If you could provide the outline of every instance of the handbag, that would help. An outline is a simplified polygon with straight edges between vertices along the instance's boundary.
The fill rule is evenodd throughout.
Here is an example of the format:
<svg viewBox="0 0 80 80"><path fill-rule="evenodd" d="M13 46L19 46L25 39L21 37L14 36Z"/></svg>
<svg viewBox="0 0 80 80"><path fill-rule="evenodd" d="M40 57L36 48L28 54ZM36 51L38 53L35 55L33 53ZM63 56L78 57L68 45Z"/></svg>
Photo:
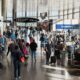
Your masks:
<svg viewBox="0 0 80 80"><path fill-rule="evenodd" d="M23 64L25 61L25 59L23 55L20 59L20 60Z"/></svg>
<svg viewBox="0 0 80 80"><path fill-rule="evenodd" d="M25 62L25 58L23 53L20 51L19 54L19 59L21 63L24 63Z"/></svg>

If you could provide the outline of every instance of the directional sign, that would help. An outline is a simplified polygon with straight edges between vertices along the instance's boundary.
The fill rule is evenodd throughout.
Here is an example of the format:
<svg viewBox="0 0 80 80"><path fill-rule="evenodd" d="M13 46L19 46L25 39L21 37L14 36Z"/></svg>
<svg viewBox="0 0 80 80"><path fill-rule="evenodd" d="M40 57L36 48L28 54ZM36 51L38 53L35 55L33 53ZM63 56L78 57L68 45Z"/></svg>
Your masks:
<svg viewBox="0 0 80 80"><path fill-rule="evenodd" d="M26 17L28 18L21 17L19 18L14 19L14 21L19 22L27 23L30 22L38 22L40 20L36 18L30 18Z"/></svg>
<svg viewBox="0 0 80 80"><path fill-rule="evenodd" d="M56 29L80 29L80 25L78 24L57 24L56 27Z"/></svg>

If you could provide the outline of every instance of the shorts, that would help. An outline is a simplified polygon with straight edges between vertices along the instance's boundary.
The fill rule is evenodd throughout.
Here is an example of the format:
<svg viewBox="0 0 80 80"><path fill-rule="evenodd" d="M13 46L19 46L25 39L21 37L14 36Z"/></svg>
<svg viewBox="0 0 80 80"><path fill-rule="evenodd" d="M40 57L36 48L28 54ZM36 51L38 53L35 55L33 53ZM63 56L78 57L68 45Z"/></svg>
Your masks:
<svg viewBox="0 0 80 80"><path fill-rule="evenodd" d="M42 46L44 49L45 45L46 44L41 44L41 48Z"/></svg>

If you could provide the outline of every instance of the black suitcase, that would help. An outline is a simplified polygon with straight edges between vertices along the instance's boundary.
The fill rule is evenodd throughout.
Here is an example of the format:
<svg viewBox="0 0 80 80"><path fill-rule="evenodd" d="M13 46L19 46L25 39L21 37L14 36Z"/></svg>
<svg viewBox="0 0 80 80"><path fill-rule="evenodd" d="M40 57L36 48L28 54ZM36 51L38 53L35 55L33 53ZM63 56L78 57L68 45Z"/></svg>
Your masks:
<svg viewBox="0 0 80 80"><path fill-rule="evenodd" d="M3 65L0 61L0 69L3 69Z"/></svg>
<svg viewBox="0 0 80 80"><path fill-rule="evenodd" d="M51 56L51 64L54 63L55 65L56 61L56 57L55 56Z"/></svg>

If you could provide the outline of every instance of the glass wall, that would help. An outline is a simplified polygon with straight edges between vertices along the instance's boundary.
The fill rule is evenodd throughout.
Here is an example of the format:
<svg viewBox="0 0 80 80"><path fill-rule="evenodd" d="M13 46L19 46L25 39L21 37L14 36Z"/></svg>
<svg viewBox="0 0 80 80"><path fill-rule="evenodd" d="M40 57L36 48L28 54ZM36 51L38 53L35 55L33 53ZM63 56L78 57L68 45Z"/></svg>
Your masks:
<svg viewBox="0 0 80 80"><path fill-rule="evenodd" d="M79 19L79 12L80 0L16 0L17 2L16 13L17 17L33 17L41 19L40 17L40 13L47 12L48 16L47 14L48 18L47 19L49 18L52 19L50 18L55 19L77 19L75 18ZM7 0L7 4L8 2L7 7L7 19L10 20L12 19L12 14L13 4L13 0Z"/></svg>
<svg viewBox="0 0 80 80"><path fill-rule="evenodd" d="M6 16L7 20L11 20L12 22L13 12L12 14L13 8L13 0L7 0L7 11Z"/></svg>

